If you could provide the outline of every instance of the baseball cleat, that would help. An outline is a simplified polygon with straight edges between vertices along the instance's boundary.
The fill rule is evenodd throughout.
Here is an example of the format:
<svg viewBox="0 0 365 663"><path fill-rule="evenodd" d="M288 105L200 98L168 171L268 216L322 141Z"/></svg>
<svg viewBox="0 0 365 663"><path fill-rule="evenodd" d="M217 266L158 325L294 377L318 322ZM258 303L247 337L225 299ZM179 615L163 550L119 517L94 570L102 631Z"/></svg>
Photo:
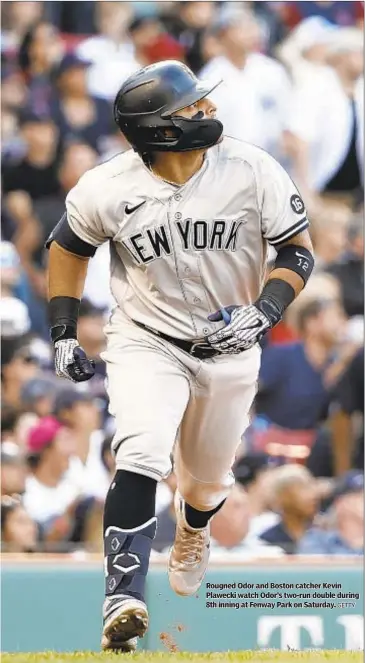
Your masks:
<svg viewBox="0 0 365 663"><path fill-rule="evenodd" d="M104 622L101 645L103 650L116 650L124 652L136 651L139 638L143 637L148 627L148 613L145 603L127 595L120 595L105 599L103 614Z"/></svg>
<svg viewBox="0 0 365 663"><path fill-rule="evenodd" d="M199 529L191 528L188 524L185 517L185 502L176 490L175 497L176 527L175 541L169 555L168 570L169 581L172 589L178 594L182 596L187 596L192 595L199 589L208 565L210 549L210 532L209 523L205 528Z"/></svg>

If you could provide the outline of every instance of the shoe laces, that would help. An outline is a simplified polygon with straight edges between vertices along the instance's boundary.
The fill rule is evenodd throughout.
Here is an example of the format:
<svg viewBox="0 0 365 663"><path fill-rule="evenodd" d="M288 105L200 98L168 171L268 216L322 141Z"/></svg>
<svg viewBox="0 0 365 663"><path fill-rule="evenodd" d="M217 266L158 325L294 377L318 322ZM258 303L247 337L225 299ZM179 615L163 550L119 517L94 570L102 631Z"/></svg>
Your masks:
<svg viewBox="0 0 365 663"><path fill-rule="evenodd" d="M183 527L178 529L175 547L179 552L179 561L185 565L194 565L198 564L202 561L206 532L206 530L191 531Z"/></svg>

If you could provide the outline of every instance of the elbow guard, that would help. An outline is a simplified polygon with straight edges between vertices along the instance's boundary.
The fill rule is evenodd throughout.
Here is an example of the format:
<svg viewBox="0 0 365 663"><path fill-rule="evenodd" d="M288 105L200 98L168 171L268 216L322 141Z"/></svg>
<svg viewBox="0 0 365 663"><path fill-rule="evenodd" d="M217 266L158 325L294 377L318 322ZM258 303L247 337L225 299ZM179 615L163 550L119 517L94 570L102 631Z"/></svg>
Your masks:
<svg viewBox="0 0 365 663"><path fill-rule="evenodd" d="M53 230L46 241L45 246L48 250L50 247L52 242L55 241L63 248L73 254L82 257L93 257L98 247L96 247L79 238L73 231L68 222L66 213L65 213Z"/></svg>
<svg viewBox="0 0 365 663"><path fill-rule="evenodd" d="M311 252L307 249L299 246L289 244L280 248L277 255L274 266L274 269L284 268L293 271L302 278L305 286L314 268L314 258Z"/></svg>

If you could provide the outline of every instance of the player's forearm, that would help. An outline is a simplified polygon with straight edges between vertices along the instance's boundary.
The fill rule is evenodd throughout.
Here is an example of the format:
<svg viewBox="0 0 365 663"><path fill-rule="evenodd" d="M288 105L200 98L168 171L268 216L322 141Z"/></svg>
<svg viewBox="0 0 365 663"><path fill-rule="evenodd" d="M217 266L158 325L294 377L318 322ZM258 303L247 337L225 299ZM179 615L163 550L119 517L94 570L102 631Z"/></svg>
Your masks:
<svg viewBox="0 0 365 663"><path fill-rule="evenodd" d="M77 339L77 325L80 301L84 287L89 258L78 256L69 252L53 241L50 247L48 279L49 317L51 336L53 342L63 339Z"/></svg>
<svg viewBox="0 0 365 663"><path fill-rule="evenodd" d="M55 297L71 297L80 300L83 292L88 266L89 258L78 256L67 251L57 244L54 240L50 246L49 255L48 278L48 297L49 301Z"/></svg>
<svg viewBox="0 0 365 663"><path fill-rule="evenodd" d="M284 244L280 246L274 268L270 274L268 279L260 296L256 303L256 307L269 319L271 326L275 326L282 318L285 311L304 288L314 266L313 249L308 231L303 231Z"/></svg>
<svg viewBox="0 0 365 663"><path fill-rule="evenodd" d="M304 288L304 282L302 278L294 272L288 269L279 268L277 269L273 269L269 276L267 283L273 279L279 279L287 283L293 289L294 293L294 298L296 298Z"/></svg>

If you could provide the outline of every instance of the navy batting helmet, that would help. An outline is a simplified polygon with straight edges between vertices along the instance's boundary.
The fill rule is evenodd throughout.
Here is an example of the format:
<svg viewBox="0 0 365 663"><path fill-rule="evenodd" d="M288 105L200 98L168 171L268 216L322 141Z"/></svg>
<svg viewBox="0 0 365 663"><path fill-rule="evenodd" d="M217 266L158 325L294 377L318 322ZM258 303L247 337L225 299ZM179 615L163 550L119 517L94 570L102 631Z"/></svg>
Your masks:
<svg viewBox="0 0 365 663"><path fill-rule="evenodd" d="M215 119L204 119L202 112L190 119L184 118L174 114L183 108L193 104L207 96L219 83L212 85L201 83L189 68L177 61L164 61L146 67L138 71L126 80L117 94L114 104L114 118L117 125L128 141L137 152L168 151L179 152L210 147L218 141L223 131L223 124Z"/></svg>

